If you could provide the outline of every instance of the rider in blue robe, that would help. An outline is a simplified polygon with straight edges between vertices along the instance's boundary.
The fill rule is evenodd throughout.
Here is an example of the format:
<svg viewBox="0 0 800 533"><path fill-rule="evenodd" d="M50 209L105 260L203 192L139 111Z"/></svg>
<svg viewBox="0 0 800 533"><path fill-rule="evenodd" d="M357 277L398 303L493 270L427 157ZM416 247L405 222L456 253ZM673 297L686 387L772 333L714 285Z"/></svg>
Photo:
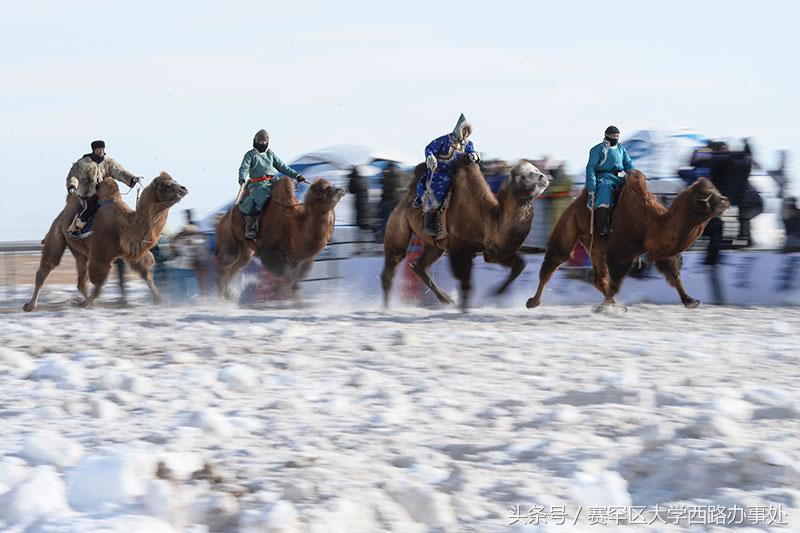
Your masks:
<svg viewBox="0 0 800 533"><path fill-rule="evenodd" d="M417 196L413 205L423 208L423 230L430 235L437 235L439 231L439 212L450 187L452 166L462 155L467 154L477 163L479 156L475 150L472 142L467 139L472 132L472 125L466 120L465 116L461 114L453 131L432 141L425 149L426 163L428 169L417 185Z"/></svg>

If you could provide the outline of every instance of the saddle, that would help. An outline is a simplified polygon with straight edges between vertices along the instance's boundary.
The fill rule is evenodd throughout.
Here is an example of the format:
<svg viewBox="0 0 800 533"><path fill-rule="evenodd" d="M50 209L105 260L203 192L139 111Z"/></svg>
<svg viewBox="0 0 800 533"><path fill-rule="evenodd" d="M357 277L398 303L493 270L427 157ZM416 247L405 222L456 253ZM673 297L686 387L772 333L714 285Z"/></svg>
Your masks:
<svg viewBox="0 0 800 533"><path fill-rule="evenodd" d="M442 241L447 238L448 234L447 229L447 216L449 205L453 191L451 188L447 193L443 202L439 210L439 216L438 220L439 224L439 231L433 239L439 246L439 241ZM413 200L410 207L421 210L422 206L415 206Z"/></svg>
<svg viewBox="0 0 800 533"><path fill-rule="evenodd" d="M95 220L97 214L101 208L113 202L113 199L107 199L98 202L96 208L84 225L84 226L76 231L74 230L69 231L69 237L75 239L82 240L88 237L92 234ZM77 228L77 220L86 208L85 208L78 211L71 220L70 228Z"/></svg>

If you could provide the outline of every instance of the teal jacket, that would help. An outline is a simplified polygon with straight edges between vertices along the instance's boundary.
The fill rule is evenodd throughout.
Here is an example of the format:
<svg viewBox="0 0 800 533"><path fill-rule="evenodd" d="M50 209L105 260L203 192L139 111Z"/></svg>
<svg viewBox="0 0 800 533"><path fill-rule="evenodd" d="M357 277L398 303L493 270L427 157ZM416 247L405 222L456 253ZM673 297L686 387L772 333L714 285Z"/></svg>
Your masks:
<svg viewBox="0 0 800 533"><path fill-rule="evenodd" d="M282 161L271 149L267 149L265 152L261 153L254 148L245 154L239 170L239 179L244 180L261 177L267 175L273 176L282 173L292 178L296 179L300 174Z"/></svg>
<svg viewBox="0 0 800 533"><path fill-rule="evenodd" d="M589 159L586 168L586 188L589 193L596 192L598 178L609 179L615 182L619 181L617 174L622 171L629 171L634 168L630 157L624 147L619 144L613 147L604 145L603 142L590 149Z"/></svg>

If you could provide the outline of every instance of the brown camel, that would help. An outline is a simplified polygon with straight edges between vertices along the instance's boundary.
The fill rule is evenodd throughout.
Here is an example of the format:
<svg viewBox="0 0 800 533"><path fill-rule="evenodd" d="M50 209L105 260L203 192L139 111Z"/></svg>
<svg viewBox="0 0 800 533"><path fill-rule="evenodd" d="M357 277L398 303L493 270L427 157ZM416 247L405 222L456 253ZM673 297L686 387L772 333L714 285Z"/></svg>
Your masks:
<svg viewBox="0 0 800 533"><path fill-rule="evenodd" d="M485 261L510 267L509 277L496 289L495 294L502 294L524 269L526 263L517 252L529 233L533 217L532 201L549 186L549 179L528 161L522 161L512 169L509 179L502 185L495 198L478 166L467 157L462 157L453 167L452 191L446 214L446 236L434 238L422 231L422 210L412 206L416 193L416 184L425 171L425 164L418 166L406 197L393 212L388 220L384 245L385 263L381 277L384 296L384 307L388 307L390 293L397 266L404 258L413 233L423 241L423 253L412 265L413 271L433 292L441 303L453 303L449 296L436 285L427 273L427 268L448 251L452 273L460 283L460 307L465 311L468 306L471 284L472 261L475 255L483 253Z"/></svg>
<svg viewBox="0 0 800 533"><path fill-rule="evenodd" d="M234 276L251 261L253 255L257 255L265 268L281 278L282 289L289 289L298 303L298 283L311 267L315 258L327 244L333 232L335 219L334 208L344 194L343 190L334 187L322 178L311 185L302 204L296 199L294 182L284 177L275 184L270 200L260 216L259 225L261 229L257 241L247 240L244 236L245 223L243 215L235 204L219 221L216 228L217 240L215 254L219 265L218 286L222 297L231 298L230 284Z"/></svg>
<svg viewBox="0 0 800 533"><path fill-rule="evenodd" d="M80 200L74 195L68 195L65 207L53 222L43 241L43 249L39 268L36 274L34 294L22 309L29 311L36 309L40 292L50 273L60 262L65 249L69 248L76 262L78 277L77 287L84 298L81 305L89 308L98 297L114 260L122 256L147 284L155 303L161 299L152 277L152 271L155 261L150 249L155 246L167 220L169 208L179 202L188 192L186 188L175 181L163 171L151 184L144 188L135 211L131 210L122 200L116 182L110 177L105 178L98 188L98 201L111 200L96 212L93 233L81 241L68 237L67 230L76 214L81 210ZM94 286L90 295L87 290L87 276Z"/></svg>
<svg viewBox="0 0 800 533"><path fill-rule="evenodd" d="M540 282L535 296L526 301L528 309L540 305L544 287L556 269L569 258L576 242L580 242L586 250L590 250L595 276L595 286L606 297L598 310L607 305L616 304L615 296L636 258L646 254L646 261L654 263L670 285L676 289L683 304L688 308L695 308L701 303L686 292L680 276L682 262L680 254L691 246L702 233L709 220L721 214L730 206L729 200L721 194L708 179L702 178L680 193L669 209L660 204L648 189L645 176L641 171L634 170L628 173L613 214L612 233L607 237L592 236L586 189L568 206L553 229L540 273Z"/></svg>

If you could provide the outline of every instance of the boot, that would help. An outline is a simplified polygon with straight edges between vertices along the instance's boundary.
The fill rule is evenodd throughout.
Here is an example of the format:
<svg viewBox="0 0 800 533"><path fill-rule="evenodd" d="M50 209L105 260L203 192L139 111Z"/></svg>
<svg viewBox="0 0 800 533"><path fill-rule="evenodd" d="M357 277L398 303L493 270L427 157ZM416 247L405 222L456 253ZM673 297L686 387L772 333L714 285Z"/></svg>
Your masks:
<svg viewBox="0 0 800 533"><path fill-rule="evenodd" d="M254 216L245 216L245 238L249 240L256 240L258 232L258 217Z"/></svg>
<svg viewBox="0 0 800 533"><path fill-rule="evenodd" d="M595 209L595 216L596 232L598 236L603 237L607 236L610 232L609 207L599 207Z"/></svg>
<svg viewBox="0 0 800 533"><path fill-rule="evenodd" d="M74 219L72 223L68 229L68 235L70 238L77 239L81 238L81 233L84 228L86 224L79 216Z"/></svg>
<svg viewBox="0 0 800 533"><path fill-rule="evenodd" d="M438 211L428 211L423 213L423 231L427 234L432 236L436 236L439 232L438 215Z"/></svg>

